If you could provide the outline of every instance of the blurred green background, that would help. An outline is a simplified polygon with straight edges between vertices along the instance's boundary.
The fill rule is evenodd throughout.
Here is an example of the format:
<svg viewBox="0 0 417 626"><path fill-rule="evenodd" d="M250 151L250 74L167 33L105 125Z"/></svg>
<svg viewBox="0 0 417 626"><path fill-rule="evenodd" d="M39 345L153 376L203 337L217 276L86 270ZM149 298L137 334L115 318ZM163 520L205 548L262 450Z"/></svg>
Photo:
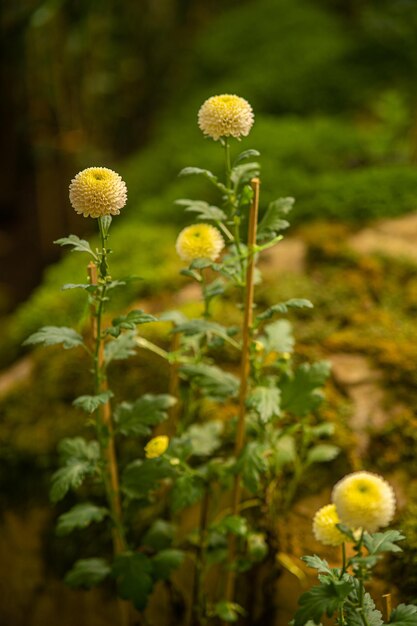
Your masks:
<svg viewBox="0 0 417 626"><path fill-rule="evenodd" d="M175 178L185 164L217 165L218 147L202 138L196 124L197 109L208 96L228 91L245 97L256 111L256 124L244 147L256 146L262 153L264 199L275 193L297 197L295 220L326 218L361 221L384 215L397 215L416 208L417 179L414 166L417 155L416 82L417 56L417 13L415 0L142 0L135 2L124 0L47 0L4 3L2 13L1 122L4 140L1 194L0 253L2 258L0 309L7 313L41 281L44 267L60 254L51 241L70 231L83 234L92 227L88 220L75 216L68 202L67 185L77 171L92 164L113 167L125 177L129 188L129 204L119 221L141 231L143 224L181 224L182 214L172 203L190 184ZM203 186L193 182L197 193Z"/></svg>
<svg viewBox="0 0 417 626"><path fill-rule="evenodd" d="M71 403L77 393L88 393L89 383L80 373L86 365L81 358L51 350L23 360L22 341L43 324L77 324L86 311L82 293L59 291L64 282L83 282L85 270L81 256L65 253L51 242L70 233L89 237L96 224L75 214L68 201L68 183L79 170L92 165L107 166L120 173L129 187L128 205L112 225L112 272L116 278L132 272L142 277L114 300L114 310L145 298L158 310L172 306L172 296L185 283L178 275L180 264L173 248L179 228L190 220L174 202L179 196L217 200L206 180L177 178L178 170L191 164L221 172L222 157L219 145L203 137L197 126L197 112L204 99L219 93L235 93L247 99L256 111L253 132L234 149L258 148L262 156L262 208L274 197L290 195L296 198L290 235L298 234L308 252L308 272L271 279L261 297L270 303L288 297L311 297L316 307L315 316L295 326L301 357L320 358L339 351L365 355L383 372L383 382L408 409L395 415L396 425L378 433L369 449L368 465L387 473L402 460L417 486L417 468L412 451L417 443L415 432L417 338L414 320L417 309L416 265L373 257L356 257L346 250L346 239L377 219L397 217L417 210L417 0L56 0L8 2L1 9L2 43L0 121L4 143L0 183L0 369L0 473L2 528L0 543L0 589L4 597L0 614L10 626L39 626L59 617L61 626L74 624L74 607L83 606L76 614L78 626L107 625L111 617L102 596L76 595L57 582L78 553L79 545L59 542L53 535L54 513L47 502L49 476L56 466L56 444L60 437L81 432L82 419ZM167 374L152 362L145 373L138 362L131 371L113 372L120 393L157 383L163 390ZM342 422L351 412L351 399L336 386L330 390L326 417ZM410 556L410 589L415 588L417 553L415 522L408 522L416 542ZM339 443L349 448L346 429ZM81 548L98 539L88 536Z"/></svg>

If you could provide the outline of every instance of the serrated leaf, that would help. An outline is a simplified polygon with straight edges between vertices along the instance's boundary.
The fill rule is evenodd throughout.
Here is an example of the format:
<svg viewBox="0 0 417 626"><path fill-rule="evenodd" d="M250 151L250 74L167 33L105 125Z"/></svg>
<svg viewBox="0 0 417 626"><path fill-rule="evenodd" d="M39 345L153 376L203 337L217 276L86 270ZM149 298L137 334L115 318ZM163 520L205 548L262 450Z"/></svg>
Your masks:
<svg viewBox="0 0 417 626"><path fill-rule="evenodd" d="M70 349L84 344L82 336L73 329L68 327L45 326L33 334L24 341L23 345L42 344L47 346L60 344L62 343L64 349Z"/></svg>
<svg viewBox="0 0 417 626"><path fill-rule="evenodd" d="M403 550L400 546L396 545L398 541L404 540L405 536L397 530L388 530L384 532L378 532L370 534L371 533L364 532L363 542L367 549L370 555L379 554L383 552L399 552Z"/></svg>
<svg viewBox="0 0 417 626"><path fill-rule="evenodd" d="M227 217L223 210L215 206L211 205L204 201L191 200L185 199L176 201L176 204L179 204L185 206L187 212L193 212L198 214L197 219L201 220L224 221Z"/></svg>
<svg viewBox="0 0 417 626"><path fill-rule="evenodd" d="M177 402L176 398L167 394L145 394L133 403L123 402L116 408L114 417L117 425L117 430L124 435L128 436L132 435L141 436L145 436L149 435L151 431L151 427L159 424L167 418L167 411Z"/></svg>
<svg viewBox="0 0 417 626"><path fill-rule="evenodd" d="M237 165L232 168L231 175L231 181L235 187L242 185L246 183L249 183L252 178L259 176L260 172L260 163L255 162L248 163Z"/></svg>
<svg viewBox="0 0 417 626"><path fill-rule="evenodd" d="M162 550L152 558L153 574L154 578L158 580L168 580L173 570L177 569L183 561L186 554L181 550L171 548L169 549Z"/></svg>
<svg viewBox="0 0 417 626"><path fill-rule="evenodd" d="M247 149L238 155L235 160L233 164L233 166L237 165L238 164L242 161L248 158L252 157L256 157L260 156L260 152L258 150L252 149Z"/></svg>
<svg viewBox="0 0 417 626"><path fill-rule="evenodd" d="M202 498L204 490L204 484L201 478L195 474L186 474L179 476L175 481L171 493L171 504L173 512L177 512L182 509L192 505L199 501Z"/></svg>
<svg viewBox="0 0 417 626"><path fill-rule="evenodd" d="M88 559L82 559L77 561L65 577L65 582L71 587L83 587L90 588L100 583L111 573L111 569L108 563L103 558L90 558Z"/></svg>
<svg viewBox="0 0 417 626"><path fill-rule="evenodd" d="M282 218L291 211L294 203L294 198L288 197L286 198L280 198L270 203L267 210L258 227L258 234L257 239L260 241L266 238L275 236L282 230L287 228L289 225L288 221Z"/></svg>
<svg viewBox="0 0 417 626"><path fill-rule="evenodd" d="M224 429L224 423L218 420L213 420L202 424L193 424L184 434L184 438L189 442L191 449L191 453L197 456L209 456L222 445L221 435Z"/></svg>
<svg viewBox="0 0 417 626"><path fill-rule="evenodd" d="M299 602L300 607L297 611L294 618L294 626L304 626L308 620L313 620L316 624L320 623L321 617L325 614L330 618L347 597L354 590L354 584L350 581L335 581L327 579L328 580L300 595Z"/></svg>
<svg viewBox="0 0 417 626"><path fill-rule="evenodd" d="M237 377L230 373L226 372L215 366L200 363L193 365L184 365L180 368L180 372L198 386L203 394L215 400L224 400L236 397L239 387L239 381Z"/></svg>
<svg viewBox="0 0 417 626"><path fill-rule="evenodd" d="M323 398L321 388L328 377L330 372L330 365L326 360L312 364L303 364L295 370L294 375L284 378L281 384L281 408L290 412L298 416L302 416L316 408L321 402Z"/></svg>
<svg viewBox="0 0 417 626"><path fill-rule="evenodd" d="M252 440L246 446L237 464L237 469L241 473L244 485L251 493L256 493L259 489L261 475L267 471L268 467L266 456L268 449L265 445Z"/></svg>
<svg viewBox="0 0 417 626"><path fill-rule="evenodd" d="M135 331L128 331L109 341L105 344L104 351L104 360L106 365L115 360L121 360L126 359L135 354L135 350L137 346L136 339L136 335Z"/></svg>
<svg viewBox="0 0 417 626"><path fill-rule="evenodd" d="M108 390L96 395L86 395L80 396L73 401L73 405L84 410L89 413L92 413L99 408L99 406L106 404L110 399L114 395L112 391Z"/></svg>
<svg viewBox="0 0 417 626"><path fill-rule="evenodd" d="M417 626L417 606L413 605L400 604L392 611L389 623L390 625L401 626Z"/></svg>
<svg viewBox="0 0 417 626"><path fill-rule="evenodd" d="M247 403L248 407L254 409L258 414L261 421L265 423L275 416L279 416L280 412L280 398L281 396L279 388L273 387L257 386L251 393L248 398Z"/></svg>
<svg viewBox="0 0 417 626"><path fill-rule="evenodd" d="M259 340L264 346L267 352L272 352L289 353L293 351L295 341L292 332L292 326L288 320L278 320L270 324L266 325L264 329L265 335L260 337Z"/></svg>
<svg viewBox="0 0 417 626"><path fill-rule="evenodd" d="M62 499L70 489L77 489L82 483L86 476L94 474L98 469L98 463L100 455L98 443L96 441L88 442L79 437L71 439L68 438L61 441L58 447L62 460L66 464L52 475L52 484L50 492L50 499L54 503Z"/></svg>
<svg viewBox="0 0 417 626"><path fill-rule="evenodd" d="M218 183L217 177L209 170L196 167L185 167L179 172L178 176L200 175L204 176L212 182L216 184Z"/></svg>
<svg viewBox="0 0 417 626"><path fill-rule="evenodd" d="M256 317L257 320L261 321L265 320L270 319L276 314L287 314L290 308L313 308L313 304L309 300L305 299L290 299L284 302L278 303L270 307Z"/></svg>
<svg viewBox="0 0 417 626"><path fill-rule="evenodd" d="M340 452L340 448L336 446L329 444L318 444L309 450L307 456L306 462L309 464L325 462L329 462L333 460L337 457Z"/></svg>
<svg viewBox="0 0 417 626"><path fill-rule="evenodd" d="M131 310L127 315L123 315L113 319L112 323L113 327L119 330L122 329L135 330L136 325L140 325L146 323L158 321L156 317L143 311L143 310Z"/></svg>
<svg viewBox="0 0 417 626"><path fill-rule="evenodd" d="M69 245L73 247L72 251L87 252L95 258L97 257L92 250L88 241L80 238L75 235L70 235L67 237L61 238L54 241L54 243L62 246Z"/></svg>
<svg viewBox="0 0 417 626"><path fill-rule="evenodd" d="M149 547L156 551L164 550L171 546L174 538L174 525L166 520L159 519L154 521L143 537L141 543L145 546Z"/></svg>
<svg viewBox="0 0 417 626"><path fill-rule="evenodd" d="M172 333L180 333L186 336L193 336L202 333L206 334L209 339L213 334L227 340L229 340L228 329L220 324L206 320L197 319L195 320L190 320L178 325L173 329Z"/></svg>
<svg viewBox="0 0 417 626"><path fill-rule="evenodd" d="M365 615L367 624L369 626L383 626L384 624L381 612L375 608L375 604L369 593L365 592L363 600L363 615ZM347 605L345 607L345 614L348 626L363 626L364 622L361 611Z"/></svg>
<svg viewBox="0 0 417 626"><path fill-rule="evenodd" d="M318 570L319 573L325 573L332 574L332 571L328 563L325 559L322 559L316 555L311 556L304 556L300 558L306 563L308 567Z"/></svg>
<svg viewBox="0 0 417 626"><path fill-rule="evenodd" d="M112 569L112 573L116 580L118 592L119 596L126 600L130 600L138 611L142 611L146 606L154 584L152 577L153 570L151 561L148 557L141 553L126 552L115 557Z"/></svg>
<svg viewBox="0 0 417 626"><path fill-rule="evenodd" d="M77 528L81 529L87 527L93 522L101 522L109 513L108 508L100 507L92 503L83 503L75 505L70 511L61 515L58 519L56 530L56 534L59 536L63 536L68 534Z"/></svg>
<svg viewBox="0 0 417 626"><path fill-rule="evenodd" d="M173 468L165 458L159 456L159 458L143 460L139 459L129 464L125 469L122 476L122 490L130 499L142 499L147 497L148 493L156 489L159 485L160 481L170 477L173 473Z"/></svg>
<svg viewBox="0 0 417 626"><path fill-rule="evenodd" d="M71 283L67 283L62 286L62 290L66 290L79 289L85 290L91 292L95 291L98 287L96 285L86 284L82 284L78 283L78 284Z"/></svg>

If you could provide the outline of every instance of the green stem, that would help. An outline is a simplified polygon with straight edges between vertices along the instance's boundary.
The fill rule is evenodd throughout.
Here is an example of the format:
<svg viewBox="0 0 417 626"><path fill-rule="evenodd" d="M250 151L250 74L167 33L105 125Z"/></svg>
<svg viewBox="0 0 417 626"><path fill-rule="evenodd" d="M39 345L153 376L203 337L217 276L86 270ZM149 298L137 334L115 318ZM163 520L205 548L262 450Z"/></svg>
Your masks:
<svg viewBox="0 0 417 626"><path fill-rule="evenodd" d="M232 171L230 155L230 145L229 138L225 137L223 140L223 144L225 152L226 190L227 188L227 203L232 211L231 211L233 218L233 243L235 245L240 267L240 284L243 285L245 269L243 259L240 236L240 217L237 212L236 200L234 194L232 195L231 173Z"/></svg>

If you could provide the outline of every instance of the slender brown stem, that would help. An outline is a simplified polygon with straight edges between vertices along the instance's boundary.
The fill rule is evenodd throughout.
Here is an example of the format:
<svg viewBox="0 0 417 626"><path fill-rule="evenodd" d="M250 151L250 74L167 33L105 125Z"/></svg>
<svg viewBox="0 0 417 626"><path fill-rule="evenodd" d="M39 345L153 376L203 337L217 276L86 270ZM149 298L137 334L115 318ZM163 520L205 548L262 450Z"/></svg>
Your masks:
<svg viewBox="0 0 417 626"><path fill-rule="evenodd" d="M235 442L235 454L236 458L241 454L245 442L245 425L246 403L250 371L250 346L253 315L254 289L255 251L259 201L259 189L260 183L259 179L253 178L251 184L254 194L249 217L248 238L248 257L247 261L243 327L242 332L242 349L240 375L239 408ZM225 599L233 602L234 595L236 574L233 566L236 556L236 536L230 533L228 545L228 558L225 588ZM238 472L234 480L232 495L232 515L238 515L241 496L241 478Z"/></svg>

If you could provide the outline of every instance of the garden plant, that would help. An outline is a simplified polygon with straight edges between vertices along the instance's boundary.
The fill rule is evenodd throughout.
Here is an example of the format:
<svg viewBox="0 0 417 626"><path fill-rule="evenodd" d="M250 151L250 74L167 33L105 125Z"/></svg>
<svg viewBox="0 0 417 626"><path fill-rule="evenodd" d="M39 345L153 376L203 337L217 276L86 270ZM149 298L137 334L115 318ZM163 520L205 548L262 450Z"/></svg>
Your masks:
<svg viewBox="0 0 417 626"><path fill-rule="evenodd" d="M285 316L293 309L300 309L299 315L310 314L311 302L305 299L292 299L263 308L257 303L257 288L263 283L259 263L264 251L280 243L294 198L277 198L258 214L261 195L259 152L253 149L237 152L238 142L249 134L255 119L250 104L239 96L226 94L210 98L199 108L198 123L204 135L218 143L222 175L199 167L185 167L179 175L203 177L217 196L216 204L204 200L184 198L176 203L196 220L179 233L175 248L186 266L180 273L198 287L201 305L190 315L186 308L152 314L134 307L111 319L105 308L114 290L124 290L135 277L113 277L111 270L111 223L127 202L127 187L119 175L106 167L90 167L80 172L70 184L70 201L77 213L98 220L99 246L73 235L55 242L87 257L87 281L63 287L85 291L90 321L71 327L45 326L28 338L26 344L62 345L64 349L85 350L90 364L83 375L91 379L91 394L74 398L74 405L86 414L85 433L60 441L61 467L53 474L50 498L55 504L79 490L79 502L58 518L57 533L62 536L94 524L105 524L113 549L104 540L101 554L77 560L65 579L70 586L88 588L112 580L120 600L120 623L125 626L135 619L146 625L146 609L156 586L165 584L177 624L200 625L251 619L251 612L236 581L261 563L269 563L273 578L278 575L275 556L280 544L278 520L286 518L301 486L315 464L334 461L340 449L329 441L335 427L320 416L322 388L331 370L327 362L306 363L293 356L295 342L290 321ZM363 585L382 551L398 551L397 541L403 538L399 531L375 532L391 520L394 509L393 491L382 479L366 473L362 479L380 507L369 524L361 516L360 501L348 500L343 480L334 490L334 504L315 516L316 537L328 545L351 543L356 553L335 570L317 557L306 557L307 564L320 570L320 586L302 596L294 624L300 626L310 621L318 624L323 613L334 614L338 624L371 626L383 623ZM119 398L112 388L111 368L146 349L170 367L170 381L164 394L150 391L139 397ZM415 607L400 606L390 615L391 624L417 624ZM188 594L180 592L177 578L186 575L192 562L192 583ZM344 501L354 505L352 515L342 514ZM160 327L157 341L150 337L148 328Z"/></svg>

